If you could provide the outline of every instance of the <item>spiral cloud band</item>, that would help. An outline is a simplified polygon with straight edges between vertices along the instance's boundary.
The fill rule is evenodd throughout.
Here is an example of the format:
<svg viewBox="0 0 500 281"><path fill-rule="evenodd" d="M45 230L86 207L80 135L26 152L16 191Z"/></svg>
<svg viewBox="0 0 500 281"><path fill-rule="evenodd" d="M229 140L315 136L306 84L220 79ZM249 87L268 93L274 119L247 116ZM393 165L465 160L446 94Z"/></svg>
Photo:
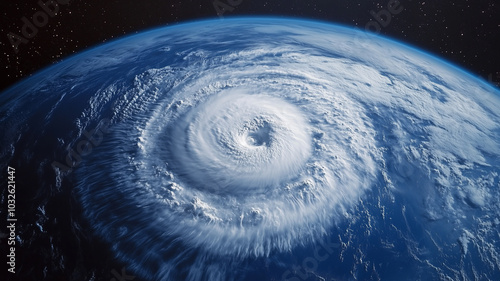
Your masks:
<svg viewBox="0 0 500 281"><path fill-rule="evenodd" d="M269 76L273 79L261 78L258 86L248 83L254 78L247 72L245 80L233 75L231 84L220 88L205 87L198 91L184 90L166 105L160 107L141 132L139 146L140 150L133 164L139 167L140 178L147 179L151 190L141 201L148 202L152 200L162 208L162 215L178 226L168 230L182 238L184 242L205 249L213 254L245 257L267 255L273 250L289 250L295 245L324 232L337 212L356 199L369 184L375 172L374 157L368 146L373 145L373 130L362 121L362 113L346 100L342 102L340 96L331 95L321 105L316 102L319 96L327 96L322 87L310 87L306 92L298 90L300 81L288 81L285 75L272 70L263 71L259 75ZM229 70L215 69L200 79L212 80L215 73L221 78ZM329 119L324 116L333 112L346 115ZM348 134L359 142L342 141ZM296 79L306 73L296 72Z"/></svg>
<svg viewBox="0 0 500 281"><path fill-rule="evenodd" d="M452 197L454 182L474 182L477 178L466 171L478 166L494 169L500 150L497 142L499 117L494 105L498 100L486 85L468 85L469 76L430 57L392 42L369 36L361 41L356 31L297 21L281 25L264 20L251 24L235 20L231 24L243 35L231 35L218 23L200 24L180 26L125 39L117 49L113 44L96 50L96 59L79 62L68 74L77 77L90 75L90 65L102 64L105 69L112 69L116 65L128 67L126 72L120 71L92 96L77 123L81 132L89 123L110 114L112 124L102 143L83 159L74 176L78 184L78 194L88 219L96 233L108 241L117 257L129 265L128 270L148 280L230 280L231 265L250 258L268 257L274 253L283 253L321 238L336 224L346 219L366 192L375 188L404 189L414 185L403 183L428 177L429 186L439 185L442 197ZM131 54L143 51L149 54L136 57ZM87 87L77 82L76 89ZM464 93L478 93L475 97Z"/></svg>

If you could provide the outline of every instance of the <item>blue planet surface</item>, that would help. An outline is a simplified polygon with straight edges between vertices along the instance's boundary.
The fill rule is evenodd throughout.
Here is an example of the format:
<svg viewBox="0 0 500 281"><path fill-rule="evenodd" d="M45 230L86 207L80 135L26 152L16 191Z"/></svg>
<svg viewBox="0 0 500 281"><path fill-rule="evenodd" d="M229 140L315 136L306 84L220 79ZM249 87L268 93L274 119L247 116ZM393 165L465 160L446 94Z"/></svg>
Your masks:
<svg viewBox="0 0 500 281"><path fill-rule="evenodd" d="M42 71L0 94L1 168L15 167L17 180L17 277L26 280L121 280L160 280L500 280L500 91L463 70L416 49L363 31L320 22L278 18L236 18L195 22L152 30L96 47Z"/></svg>

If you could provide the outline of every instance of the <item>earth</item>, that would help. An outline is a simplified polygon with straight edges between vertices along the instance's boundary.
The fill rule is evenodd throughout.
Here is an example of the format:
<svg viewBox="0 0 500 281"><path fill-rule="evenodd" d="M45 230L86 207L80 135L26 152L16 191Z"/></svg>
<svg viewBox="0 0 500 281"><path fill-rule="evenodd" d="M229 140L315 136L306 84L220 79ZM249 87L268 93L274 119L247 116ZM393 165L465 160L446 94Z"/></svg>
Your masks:
<svg viewBox="0 0 500 281"><path fill-rule="evenodd" d="M6 272L8 278L23 280L460 280L500 280L500 91L469 73L420 50L389 39L342 26L306 20L252 17L194 22L152 30L114 41L75 55L20 82L0 95L2 205L8 206L8 171L15 170L15 209L2 208L2 224L16 217L13 272ZM12 253L5 242L11 230L2 226L2 252Z"/></svg>

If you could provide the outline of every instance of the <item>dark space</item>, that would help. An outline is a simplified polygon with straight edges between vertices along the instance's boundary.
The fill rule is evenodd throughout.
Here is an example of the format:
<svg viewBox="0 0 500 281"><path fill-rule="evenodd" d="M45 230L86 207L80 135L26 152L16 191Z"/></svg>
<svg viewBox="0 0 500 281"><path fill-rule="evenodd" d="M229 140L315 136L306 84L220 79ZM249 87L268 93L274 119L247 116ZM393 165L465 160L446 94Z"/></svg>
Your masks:
<svg viewBox="0 0 500 281"><path fill-rule="evenodd" d="M320 20L369 30L410 44L450 61L496 85L500 85L500 41L497 37L500 33L500 5L494 1L471 1L467 0L439 2L402 0L398 3L394 1L326 1L322 0L308 1L288 1L284 2L272 1L225 0L187 1L99 1L57 0L57 7L48 0L3 1L0 5L2 13L1 25L0 56L2 68L0 89L5 89L20 80L47 66L58 62L82 50L125 35L137 33L147 29L200 19L219 18L255 15L263 15L285 17L297 17ZM401 11L394 14L388 14L387 9L391 2ZM378 16L382 24L376 22Z"/></svg>

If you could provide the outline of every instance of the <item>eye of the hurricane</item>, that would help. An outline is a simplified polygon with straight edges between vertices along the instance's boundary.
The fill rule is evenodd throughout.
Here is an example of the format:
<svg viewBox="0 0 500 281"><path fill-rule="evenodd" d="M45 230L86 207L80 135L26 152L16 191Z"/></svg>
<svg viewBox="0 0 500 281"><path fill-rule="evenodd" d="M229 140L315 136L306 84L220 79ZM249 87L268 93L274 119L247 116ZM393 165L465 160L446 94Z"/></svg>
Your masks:
<svg viewBox="0 0 500 281"><path fill-rule="evenodd" d="M304 166L311 152L311 142L307 124L299 108L281 99L269 96L256 94L244 94L232 92L218 95L199 105L188 109L180 122L176 123L164 136L170 140L168 159L174 160L171 166L176 174L183 180L204 190L210 190L220 193L242 192L246 190L253 193L263 192L297 175Z"/></svg>
<svg viewBox="0 0 500 281"><path fill-rule="evenodd" d="M189 255L196 255L196 266L218 260L239 260L292 250L296 246L319 238L355 204L366 189L370 188L378 175L378 153L374 130L363 104L352 98L349 92L330 92L329 75L317 78L309 72L290 75L289 71L266 70L264 74L255 72L253 64L244 63L248 70L237 74L223 69L206 71L197 79L181 82L171 89L161 86L140 90L140 100L132 100L127 94L122 98L139 107L131 114L128 107L120 106L128 117L114 127L109 140L109 148L101 146L102 154L94 153L82 169L77 169L83 199L90 213L86 216L100 222L96 228L104 235L117 240L116 251L125 258L139 262L145 268L161 268L164 273L191 259ZM194 276L182 280L212 279L213 275L197 275L199 271L193 271ZM148 100L147 107L140 103L143 98ZM149 279L170 280L169 276ZM171 260L172 252L178 258ZM154 78L155 83L165 81Z"/></svg>
<svg viewBox="0 0 500 281"><path fill-rule="evenodd" d="M259 124L255 125L251 124L248 128L245 128L244 139L247 145L253 147L257 147L264 146L269 147L271 143L271 139L272 129L271 125L268 122L264 121Z"/></svg>

